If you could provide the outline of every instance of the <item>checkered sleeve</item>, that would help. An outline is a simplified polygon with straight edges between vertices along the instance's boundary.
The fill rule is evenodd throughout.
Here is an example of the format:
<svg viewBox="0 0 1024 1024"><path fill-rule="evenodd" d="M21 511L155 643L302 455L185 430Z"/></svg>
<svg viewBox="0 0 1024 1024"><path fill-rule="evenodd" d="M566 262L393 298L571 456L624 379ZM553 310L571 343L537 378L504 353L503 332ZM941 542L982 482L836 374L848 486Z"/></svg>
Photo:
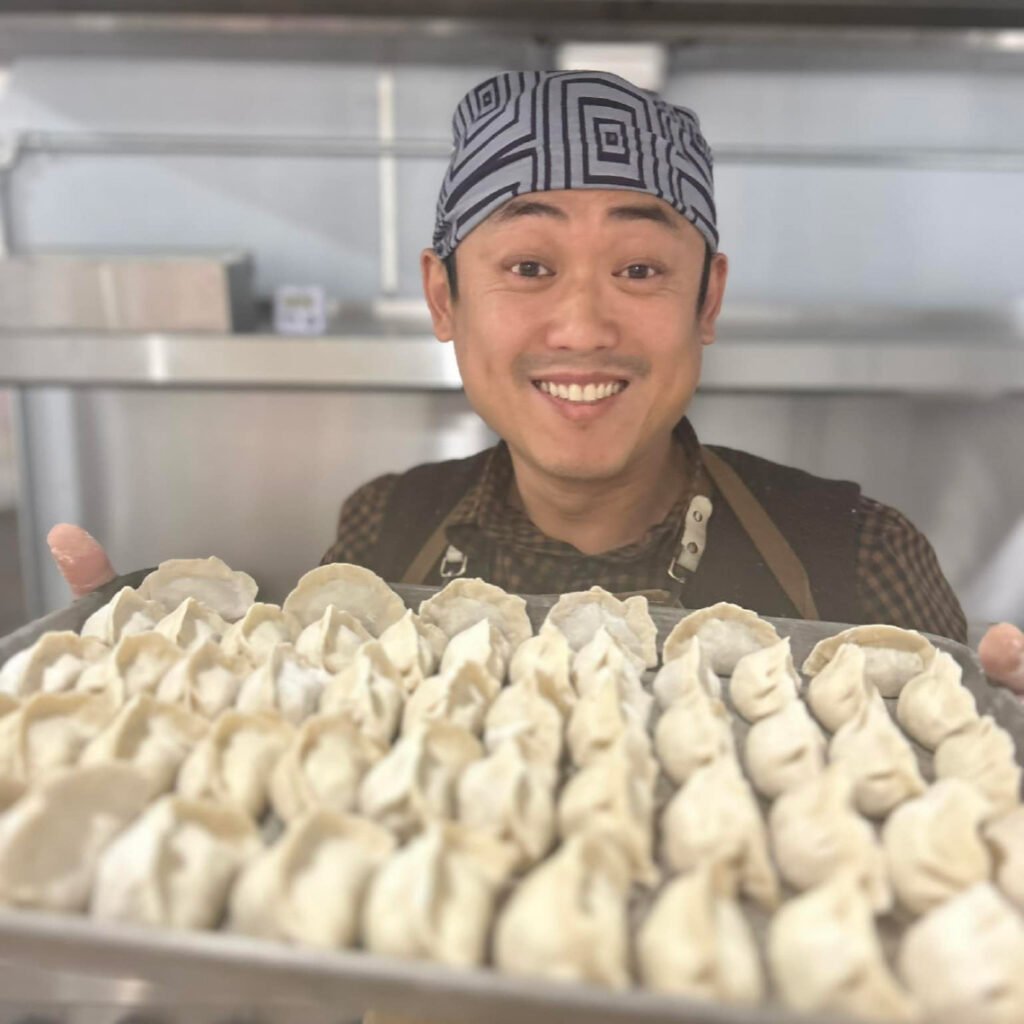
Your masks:
<svg viewBox="0 0 1024 1024"><path fill-rule="evenodd" d="M340 512L335 541L321 559L321 565L337 562L366 564L376 550L380 537L385 509L399 477L395 474L389 474L374 479L358 488L344 502Z"/></svg>
<svg viewBox="0 0 1024 1024"><path fill-rule="evenodd" d="M856 587L862 622L888 623L948 637L966 643L966 619L957 597L943 574L932 546L923 534L898 510L862 496L859 509L860 523Z"/></svg>

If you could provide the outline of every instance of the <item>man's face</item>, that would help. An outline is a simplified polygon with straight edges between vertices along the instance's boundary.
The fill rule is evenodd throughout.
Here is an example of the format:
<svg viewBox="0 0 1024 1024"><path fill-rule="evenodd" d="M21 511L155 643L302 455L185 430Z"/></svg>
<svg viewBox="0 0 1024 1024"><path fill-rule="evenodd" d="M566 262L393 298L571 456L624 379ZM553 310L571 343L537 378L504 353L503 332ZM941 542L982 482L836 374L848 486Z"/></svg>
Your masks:
<svg viewBox="0 0 1024 1024"><path fill-rule="evenodd" d="M726 276L726 259L716 255L704 309L698 313L697 302L705 249L703 237L668 204L645 194L614 190L578 190L535 193L511 201L473 230L457 248L458 300L451 302L442 265L429 250L423 257L424 285L438 338L452 338L468 399L482 418L507 442L514 456L547 477L569 480L615 480L646 458L664 452L672 429L687 407L699 380L702 346L711 343Z"/></svg>

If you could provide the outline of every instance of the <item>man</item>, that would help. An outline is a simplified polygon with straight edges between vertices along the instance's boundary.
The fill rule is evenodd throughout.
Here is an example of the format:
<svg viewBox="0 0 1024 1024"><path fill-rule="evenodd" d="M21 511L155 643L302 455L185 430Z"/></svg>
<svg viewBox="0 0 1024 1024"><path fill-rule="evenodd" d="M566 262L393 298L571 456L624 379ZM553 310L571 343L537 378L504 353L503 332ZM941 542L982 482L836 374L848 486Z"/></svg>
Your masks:
<svg viewBox="0 0 1024 1024"><path fill-rule="evenodd" d="M766 614L852 622L883 621L966 640L965 618L927 540L897 511L865 497L854 483L826 480L740 452L701 446L684 415L698 384L703 348L713 342L729 270L719 250L710 153L695 115L611 75L591 71L502 74L475 87L455 109L455 146L438 202L434 246L421 255L424 290L438 340L453 341L468 399L503 442L478 456L377 478L354 493L342 508L336 541L323 560L364 563L388 579L439 584L459 575L482 576L514 592L561 593L599 584L615 592L636 591L693 608L728 599ZM101 581L111 572L104 556L70 527L50 534L54 554L70 582ZM1007 625L990 631L981 649L989 673L1024 690L1024 634Z"/></svg>

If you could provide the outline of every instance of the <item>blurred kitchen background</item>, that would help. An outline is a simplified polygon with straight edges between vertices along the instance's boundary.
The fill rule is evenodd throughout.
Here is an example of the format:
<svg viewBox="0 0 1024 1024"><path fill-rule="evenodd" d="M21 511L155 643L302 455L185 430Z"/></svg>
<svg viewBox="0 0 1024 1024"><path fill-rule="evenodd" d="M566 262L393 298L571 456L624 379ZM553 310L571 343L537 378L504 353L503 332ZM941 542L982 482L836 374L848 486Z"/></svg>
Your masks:
<svg viewBox="0 0 1024 1024"><path fill-rule="evenodd" d="M709 351L692 417L702 438L862 484L867 494L902 508L930 538L972 621L1007 618L1024 624L1024 15L1018 2L645 2L454 0L223 4L132 1L80 3L3 4L0 48L0 633L68 600L46 551L45 532L58 520L86 525L125 572L171 557L214 553L253 573L277 600L329 545L341 499L367 478L419 462L471 453L492 440L463 399L450 350L431 339L419 290L418 251L428 244L455 103L468 88L498 70L587 66L617 70L696 110L714 150L722 245L733 266L718 345Z"/></svg>

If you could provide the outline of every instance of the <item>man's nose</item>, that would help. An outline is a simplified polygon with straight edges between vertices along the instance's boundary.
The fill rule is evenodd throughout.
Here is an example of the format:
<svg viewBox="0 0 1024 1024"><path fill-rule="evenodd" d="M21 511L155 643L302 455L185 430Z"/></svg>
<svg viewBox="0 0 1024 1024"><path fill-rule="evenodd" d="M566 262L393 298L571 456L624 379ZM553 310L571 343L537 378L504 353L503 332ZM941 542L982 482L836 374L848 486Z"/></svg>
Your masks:
<svg viewBox="0 0 1024 1024"><path fill-rule="evenodd" d="M552 348L582 351L611 348L618 343L618 327L611 313L611 307L601 282L589 276L575 275L563 282L552 297L553 304L546 334L547 345Z"/></svg>

